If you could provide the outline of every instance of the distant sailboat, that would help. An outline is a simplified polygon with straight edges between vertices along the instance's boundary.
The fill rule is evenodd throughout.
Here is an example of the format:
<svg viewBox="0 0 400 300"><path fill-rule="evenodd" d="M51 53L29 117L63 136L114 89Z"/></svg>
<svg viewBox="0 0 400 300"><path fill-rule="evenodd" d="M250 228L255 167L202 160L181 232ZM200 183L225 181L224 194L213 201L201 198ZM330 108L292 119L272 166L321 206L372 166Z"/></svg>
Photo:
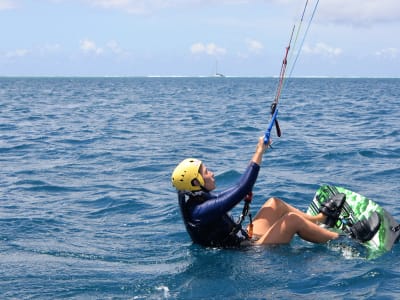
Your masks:
<svg viewBox="0 0 400 300"><path fill-rule="evenodd" d="M214 78L215 77L225 77L223 74L218 72L218 61L216 61L215 72Z"/></svg>

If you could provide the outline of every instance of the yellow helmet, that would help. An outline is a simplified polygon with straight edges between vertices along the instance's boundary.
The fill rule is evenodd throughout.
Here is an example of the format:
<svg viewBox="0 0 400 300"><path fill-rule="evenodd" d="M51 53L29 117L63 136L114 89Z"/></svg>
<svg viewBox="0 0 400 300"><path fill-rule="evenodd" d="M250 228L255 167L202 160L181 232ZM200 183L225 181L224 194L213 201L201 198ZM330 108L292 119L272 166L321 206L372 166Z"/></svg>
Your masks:
<svg viewBox="0 0 400 300"><path fill-rule="evenodd" d="M182 191L199 191L204 184L204 180L201 174L199 173L202 162L200 160L192 158L187 158L180 163L174 170L171 177L172 184L177 190ZM193 180L197 179L201 186L193 185Z"/></svg>

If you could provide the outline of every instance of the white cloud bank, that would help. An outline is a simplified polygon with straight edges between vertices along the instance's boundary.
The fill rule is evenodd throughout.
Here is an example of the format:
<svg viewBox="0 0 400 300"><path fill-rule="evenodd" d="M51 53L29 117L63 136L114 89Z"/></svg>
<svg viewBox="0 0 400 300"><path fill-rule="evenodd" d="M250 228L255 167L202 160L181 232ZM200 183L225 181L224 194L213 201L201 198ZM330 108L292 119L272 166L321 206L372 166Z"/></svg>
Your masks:
<svg viewBox="0 0 400 300"><path fill-rule="evenodd" d="M324 43L320 42L321 43L317 43L313 46L308 45L304 45L302 49L303 53L308 54L313 54L325 56L333 57L341 55L343 51L341 48L333 47Z"/></svg>
<svg viewBox="0 0 400 300"><path fill-rule="evenodd" d="M262 51L264 47L262 43L260 41L253 39L248 38L245 42L246 42L247 47L250 52L258 54Z"/></svg>
<svg viewBox="0 0 400 300"><path fill-rule="evenodd" d="M113 40L108 41L104 46L98 46L96 42L90 39L87 38L80 41L80 49L83 53L88 54L93 54L97 55L110 54L110 53L117 56L129 56L130 53L120 47L117 41Z"/></svg>
<svg viewBox="0 0 400 300"><path fill-rule="evenodd" d="M344 25L371 26L376 23L396 22L400 22L399 0L320 0L316 18L320 22L334 23ZM184 8L189 9L217 5L242 5L247 6L263 4L268 8L269 2L284 6L288 9L298 8L304 6L304 0L47 0L55 4L62 2L77 2L104 9L118 10L130 14L148 14L165 9ZM15 0L0 0L0 10L13 9L23 4ZM309 0L309 9L313 8L317 0Z"/></svg>
<svg viewBox="0 0 400 300"><path fill-rule="evenodd" d="M225 55L227 51L226 50L225 48L220 47L213 43L211 43L205 44L200 42L193 44L190 48L190 50L192 54L205 54L213 56L221 55Z"/></svg>
<svg viewBox="0 0 400 300"><path fill-rule="evenodd" d="M0 0L0 11L3 10L7 10L16 8L16 5L14 1L8 0Z"/></svg>
<svg viewBox="0 0 400 300"><path fill-rule="evenodd" d="M15 50L6 52L4 56L7 58L19 58L27 56L31 51L27 49L17 49Z"/></svg>
<svg viewBox="0 0 400 300"><path fill-rule="evenodd" d="M101 7L105 9L115 9L124 11L128 13L137 14L144 14L168 8L187 7L200 6L200 5L204 6L208 5L209 6L217 4L231 5L246 4L251 4L255 2L262 2L262 0L83 0L93 6Z"/></svg>
<svg viewBox="0 0 400 300"><path fill-rule="evenodd" d="M321 0L318 5L317 18L320 22L327 22L338 23L344 25L361 25L370 26L375 23L390 22L400 22L399 0ZM290 8L296 8L304 6L304 0L47 0L55 4L62 2L77 2L104 9L118 10L130 14L148 14L165 9L176 8L186 8L190 9L197 8L201 6L226 5L249 5L263 4L267 7L270 2ZM15 0L0 0L0 10L14 9L23 4ZM309 8L313 7L317 0L311 0L309 3Z"/></svg>
<svg viewBox="0 0 400 300"><path fill-rule="evenodd" d="M93 53L97 55L99 55L103 53L104 52L102 48L98 47L94 41L87 39L85 39L80 41L80 49L85 53Z"/></svg>
<svg viewBox="0 0 400 300"><path fill-rule="evenodd" d="M108 53L117 56L128 56L130 52L123 50L115 40L111 40L104 45L106 46L102 47L98 46L95 41L86 38L79 42L79 50L85 54L93 54L99 56ZM57 43L54 44L46 44L39 47L35 47L30 49L20 48L1 53L0 52L0 56L4 58L11 59L23 58L29 55L33 56L38 55L51 55L63 52L63 49L61 45Z"/></svg>
<svg viewBox="0 0 400 300"><path fill-rule="evenodd" d="M399 22L400 18L399 0L324 0L319 2L318 11L318 18L320 22L330 22L343 24L364 25L371 25L371 23L390 22ZM214 0L79 0L87 3L93 6L105 9L113 9L122 11L133 14L142 14L151 13L155 11L171 8L187 8L203 6L222 5L247 5L264 4L268 6L268 2L276 3L283 6L292 7L298 7L303 5L304 0ZM313 7L317 0L313 0L309 2L309 7ZM0 0L0 8L2 2L7 3L11 3L11 1L5 0Z"/></svg>
<svg viewBox="0 0 400 300"><path fill-rule="evenodd" d="M391 59L395 59L398 57L399 57L400 52L399 49L391 47L383 49L377 51L375 54L379 57Z"/></svg>
<svg viewBox="0 0 400 300"><path fill-rule="evenodd" d="M399 22L400 18L399 0L324 0L319 2L318 15L318 20L322 22L330 22L344 25L348 24L360 26L370 26L376 23Z"/></svg>

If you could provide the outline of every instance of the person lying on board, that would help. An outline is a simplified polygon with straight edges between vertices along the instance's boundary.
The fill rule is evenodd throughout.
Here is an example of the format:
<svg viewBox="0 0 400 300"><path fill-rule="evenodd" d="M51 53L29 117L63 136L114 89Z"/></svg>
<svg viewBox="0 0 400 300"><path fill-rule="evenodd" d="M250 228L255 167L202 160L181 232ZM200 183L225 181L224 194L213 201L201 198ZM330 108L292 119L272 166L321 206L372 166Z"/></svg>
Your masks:
<svg viewBox="0 0 400 300"><path fill-rule="evenodd" d="M317 243L324 243L339 237L339 233L331 231L321 226L322 222L328 225L334 224L338 220L341 207L344 199L340 197L334 197L322 206L318 215L312 216L305 213L276 197L269 198L262 206L250 224L251 227L243 228L241 224L236 223L228 213L250 193L257 179L264 153L269 148L270 142L264 144L264 137L260 137L253 156L247 168L240 178L237 184L219 193L212 192L217 188L213 172L209 170L203 162L194 158L185 159L177 165L171 176L172 184L177 189L179 204L186 229L194 243L211 247L236 247L251 244L257 245L289 243L296 234L306 241Z"/></svg>

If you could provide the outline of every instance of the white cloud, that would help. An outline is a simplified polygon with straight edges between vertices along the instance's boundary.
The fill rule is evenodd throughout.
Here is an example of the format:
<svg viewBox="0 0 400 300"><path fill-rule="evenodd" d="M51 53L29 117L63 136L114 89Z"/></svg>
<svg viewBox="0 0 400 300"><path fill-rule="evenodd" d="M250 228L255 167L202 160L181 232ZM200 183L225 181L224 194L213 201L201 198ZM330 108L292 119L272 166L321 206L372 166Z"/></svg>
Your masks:
<svg viewBox="0 0 400 300"><path fill-rule="evenodd" d="M17 50L10 51L5 54L6 59L7 58L10 58L23 57L29 54L30 52L29 50L25 49L15 49Z"/></svg>
<svg viewBox="0 0 400 300"><path fill-rule="evenodd" d="M16 8L16 3L15 5L14 1L6 0L0 0L0 11L2 10L6 10Z"/></svg>
<svg viewBox="0 0 400 300"><path fill-rule="evenodd" d="M46 44L40 48L40 52L45 53L54 53L59 51L60 49L61 51L61 45L57 43L53 44Z"/></svg>
<svg viewBox="0 0 400 300"><path fill-rule="evenodd" d="M116 53L120 53L121 51L121 50L118 44L115 40L112 40L108 42L107 45L108 48L111 49L112 52Z"/></svg>
<svg viewBox="0 0 400 300"><path fill-rule="evenodd" d="M123 52L123 51L120 47L118 43L114 40L109 41L106 45L107 47L107 48L111 50L112 53L117 54L122 54Z"/></svg>
<svg viewBox="0 0 400 300"><path fill-rule="evenodd" d="M154 0L85 0L89 3L94 6L100 7L106 9L111 9L120 10L132 14L146 14L150 13L154 11L160 10L171 7L175 7L179 6L197 4L202 2L202 0Z"/></svg>
<svg viewBox="0 0 400 300"><path fill-rule="evenodd" d="M201 53L205 52L205 45L202 43L195 43L197 44L193 44L190 49L193 54Z"/></svg>
<svg viewBox="0 0 400 300"><path fill-rule="evenodd" d="M397 58L400 52L399 49L390 47L388 48L387 48L379 50L375 53L376 55L376 56L380 57L393 59Z"/></svg>
<svg viewBox="0 0 400 300"><path fill-rule="evenodd" d="M164 9L169 8L176 8L200 6L225 5L250 5L257 1L255 0L83 0L86 2L94 6L101 7L105 9L114 9L123 11L128 13L135 14L145 14ZM256 0L259 2L262 2L263 0Z"/></svg>
<svg viewBox="0 0 400 300"><path fill-rule="evenodd" d="M106 50L119 57L120 58L126 58L130 56L131 54L130 52L120 47L120 46L118 42L114 40L110 40L110 41L106 43Z"/></svg>
<svg viewBox="0 0 400 300"><path fill-rule="evenodd" d="M139 1L119 0L87 0L90 4L94 6L98 6L107 9L116 9L125 11L129 13L136 14L140 14L145 13L148 9L148 3L147 6L145 1Z"/></svg>
<svg viewBox="0 0 400 300"><path fill-rule="evenodd" d="M252 39L246 39L246 44L249 51L253 53L257 53L257 54L261 52L263 48L264 48L262 43L259 41Z"/></svg>
<svg viewBox="0 0 400 300"><path fill-rule="evenodd" d="M400 12L398 0L325 0L319 2L317 14L318 20L344 24L368 24L368 22L398 22L400 19ZM256 2L263 3L267 6L272 2L291 7L299 7L303 5L303 0L270 0L268 1L256 0L166 0L82 0L94 6L101 7L105 9L115 9L134 14L143 14L167 8L181 7L206 6L218 5L222 4L227 5L252 5ZM308 7L312 8L317 0L309 1ZM10 1L4 0L5 3Z"/></svg>
<svg viewBox="0 0 400 300"><path fill-rule="evenodd" d="M103 53L103 49L97 46L94 41L87 39L85 39L80 42L80 48L83 52L88 53L93 53L97 55L101 54Z"/></svg>
<svg viewBox="0 0 400 300"><path fill-rule="evenodd" d="M204 54L216 56L217 55L225 55L227 51L226 50L225 48L220 47L213 43L204 44L199 42L194 44L190 47L191 53L196 54Z"/></svg>
<svg viewBox="0 0 400 300"><path fill-rule="evenodd" d="M398 0L324 0L319 2L316 18L320 22L328 22L337 23L343 25L366 25L370 26L375 23L388 22L399 22L400 18L400 12ZM107 9L117 10L132 14L148 14L165 9L176 8L186 8L191 9L201 7L209 7L219 5L240 5L249 6L257 4L263 4L266 8L273 3L288 7L288 9L297 9L301 10L304 4L304 0L76 0L74 1L84 2L92 6ZM0 9L3 7L15 6L14 2L10 0L0 0ZM317 0L310 0L308 6L310 12ZM53 0L53 2L67 2L72 0Z"/></svg>
<svg viewBox="0 0 400 300"><path fill-rule="evenodd" d="M46 56L50 54L54 54L59 52L62 48L60 44L46 44L44 45L35 47L30 49L22 48L8 51L1 54L1 56L2 56L9 59L13 59L22 58L28 56L33 57L37 55Z"/></svg>
<svg viewBox="0 0 400 300"><path fill-rule="evenodd" d="M110 54L115 55L121 57L126 57L130 55L129 51L122 49L117 41L113 40L108 41L105 45L97 45L95 41L88 39L84 39L80 41L80 50L87 54L103 55Z"/></svg>
<svg viewBox="0 0 400 300"><path fill-rule="evenodd" d="M320 21L326 22L326 21L335 23L344 24L361 25L370 26L375 23L392 22L399 22L400 18L399 0L325 0L320 2L317 14Z"/></svg>
<svg viewBox="0 0 400 300"><path fill-rule="evenodd" d="M336 48L328 45L324 43L320 42L321 43L318 43L314 46L304 45L302 49L302 51L306 54L313 54L327 56L338 56L342 54L343 50L340 48Z"/></svg>

